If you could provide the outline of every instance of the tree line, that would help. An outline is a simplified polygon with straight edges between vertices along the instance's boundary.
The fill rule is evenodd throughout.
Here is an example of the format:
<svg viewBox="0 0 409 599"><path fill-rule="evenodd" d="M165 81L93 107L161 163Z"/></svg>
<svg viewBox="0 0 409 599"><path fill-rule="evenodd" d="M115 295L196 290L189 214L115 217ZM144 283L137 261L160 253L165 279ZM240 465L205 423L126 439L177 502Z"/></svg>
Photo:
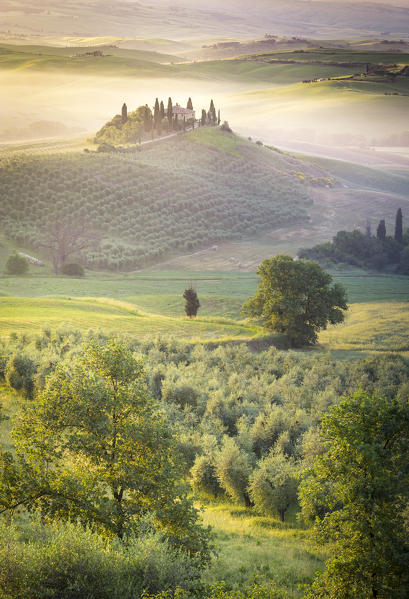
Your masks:
<svg viewBox="0 0 409 599"><path fill-rule="evenodd" d="M357 230L351 232L339 231L331 242L317 245L309 249L301 249L298 254L302 258L313 259L325 264L336 263L344 263L360 267L378 270L392 270L400 274L409 275L409 229L403 230L403 215L400 207L396 214L393 235L387 235L386 221L382 219L377 226L375 235L372 234L371 227L368 222L365 233Z"/></svg>

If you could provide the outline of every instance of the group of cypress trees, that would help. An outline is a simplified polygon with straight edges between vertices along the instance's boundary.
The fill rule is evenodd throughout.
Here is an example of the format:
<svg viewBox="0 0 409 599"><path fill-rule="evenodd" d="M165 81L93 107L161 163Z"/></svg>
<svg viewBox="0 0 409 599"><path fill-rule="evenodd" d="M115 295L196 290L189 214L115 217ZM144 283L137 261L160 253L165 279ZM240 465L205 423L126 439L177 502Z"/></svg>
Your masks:
<svg viewBox="0 0 409 599"><path fill-rule="evenodd" d="M178 115L175 113L172 98L169 96L166 112L164 102L156 98L153 113L150 108L146 104L144 114L144 128L145 132L155 132L160 135L164 127L169 131L176 131L181 129L185 130L186 127L193 124L191 119L187 121L184 116L182 123L178 119ZM202 109L202 114L199 122L201 126L212 125L220 125L221 119L220 110L216 111L213 99L208 110ZM122 123L126 123L128 119L128 110L125 102L122 107ZM186 108L193 111L193 103L191 98L189 97Z"/></svg>
<svg viewBox="0 0 409 599"><path fill-rule="evenodd" d="M402 245L403 242L403 217L401 208L399 208L396 213L394 237L395 241ZM376 235L377 238L382 241L386 239L386 224L384 218L379 223L377 228ZM367 233L369 237L371 235L370 231L370 227L367 227Z"/></svg>

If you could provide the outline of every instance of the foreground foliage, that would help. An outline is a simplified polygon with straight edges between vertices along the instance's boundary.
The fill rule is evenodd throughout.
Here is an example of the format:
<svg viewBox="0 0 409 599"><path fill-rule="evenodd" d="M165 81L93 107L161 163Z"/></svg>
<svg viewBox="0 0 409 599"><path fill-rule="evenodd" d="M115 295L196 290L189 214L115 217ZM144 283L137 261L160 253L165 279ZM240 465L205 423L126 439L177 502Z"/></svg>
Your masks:
<svg viewBox="0 0 409 599"><path fill-rule="evenodd" d="M42 523L36 517L31 523L0 523L0 596L12 599L27 597L34 599L134 599L146 592L157 593L165 589L176 588L191 591L197 589L200 572L198 564L184 553L174 548L162 535L147 528L140 530L138 536L133 535L122 542L109 540L87 528L71 523Z"/></svg>
<svg viewBox="0 0 409 599"><path fill-rule="evenodd" d="M322 430L328 451L317 459L310 473L301 485L301 504L306 517L317 517L316 528L319 540L334 542L333 556L327 563L327 570L316 579L306 596L311 599L320 598L337 599L406 598L409 592L409 546L403 517L409 501L409 400L399 400L376 396L361 391L332 409L323 417Z"/></svg>
<svg viewBox="0 0 409 599"><path fill-rule="evenodd" d="M206 564L210 554L207 531L198 524L198 515L187 495L188 489L181 481L181 465L179 453L165 419L147 392L142 365L125 346L111 341L104 346L94 344L88 347L73 366L59 366L47 380L44 389L22 413L13 430L16 446L16 462L8 452L2 455L3 473L0 490L0 502L5 510L12 510L22 506L31 511L38 509L45 515L60 519L74 518L120 538L132 531L144 515L151 513L157 528L164 531L174 544Z"/></svg>

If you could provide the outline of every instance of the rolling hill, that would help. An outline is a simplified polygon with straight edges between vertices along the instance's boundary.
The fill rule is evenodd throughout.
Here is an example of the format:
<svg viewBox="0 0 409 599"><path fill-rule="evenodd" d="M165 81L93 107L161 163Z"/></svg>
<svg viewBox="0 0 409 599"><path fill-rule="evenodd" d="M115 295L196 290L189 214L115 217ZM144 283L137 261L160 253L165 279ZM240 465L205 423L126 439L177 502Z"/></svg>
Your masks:
<svg viewBox="0 0 409 599"><path fill-rule="evenodd" d="M106 269L128 269L146 266L171 255L186 252L221 241L255 237L262 232L287 224L308 221L308 209L312 202L308 192L308 185L326 186L331 183L322 169L275 150L263 147L218 129L203 128L181 136L124 153L104 154L92 151L46 152L38 155L3 151L1 157L0 183L3 191L2 222L4 232L15 241L28 247L38 247L54 222L85 222L88 228L98 234L100 241L98 246L84 252L80 258L88 266Z"/></svg>

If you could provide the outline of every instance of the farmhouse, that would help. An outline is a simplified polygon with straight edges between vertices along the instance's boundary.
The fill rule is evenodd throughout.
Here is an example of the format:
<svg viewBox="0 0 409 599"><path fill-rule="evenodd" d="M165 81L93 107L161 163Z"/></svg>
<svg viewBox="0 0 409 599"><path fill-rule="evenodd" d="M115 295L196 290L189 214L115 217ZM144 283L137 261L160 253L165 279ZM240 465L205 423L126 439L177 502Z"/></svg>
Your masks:
<svg viewBox="0 0 409 599"><path fill-rule="evenodd" d="M186 122L190 120L195 120L196 118L195 113L196 115L195 111L187 108L183 108L177 104L173 106L172 111L173 117L177 119L177 121L182 121L185 119ZM167 109L165 109L165 114L167 117Z"/></svg>

